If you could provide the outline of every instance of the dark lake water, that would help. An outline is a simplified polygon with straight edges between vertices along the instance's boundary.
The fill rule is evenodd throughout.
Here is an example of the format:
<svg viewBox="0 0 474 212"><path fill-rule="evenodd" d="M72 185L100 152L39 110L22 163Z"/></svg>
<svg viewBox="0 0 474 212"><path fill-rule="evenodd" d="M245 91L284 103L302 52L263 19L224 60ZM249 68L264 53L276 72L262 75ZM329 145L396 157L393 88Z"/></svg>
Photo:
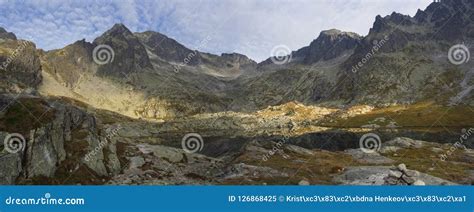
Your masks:
<svg viewBox="0 0 474 212"><path fill-rule="evenodd" d="M285 143L300 146L309 149L321 149L331 151L342 151L348 149L352 149L359 148L359 141L362 136L368 132L349 132L343 129L333 129L329 131L309 133L291 137L262 135L248 136L235 136L240 133L224 132L219 136L202 136L204 144L200 153L210 156L216 157L228 154L237 153L247 142L254 141L272 141L277 142L282 141ZM453 143L458 142L463 134L461 129L421 129L374 130L369 132L378 135L382 143L393 139L397 137L406 137L417 140L441 143ZM167 135L163 137L166 145L181 148L181 142L182 135ZM462 143L469 148L474 148L474 134Z"/></svg>

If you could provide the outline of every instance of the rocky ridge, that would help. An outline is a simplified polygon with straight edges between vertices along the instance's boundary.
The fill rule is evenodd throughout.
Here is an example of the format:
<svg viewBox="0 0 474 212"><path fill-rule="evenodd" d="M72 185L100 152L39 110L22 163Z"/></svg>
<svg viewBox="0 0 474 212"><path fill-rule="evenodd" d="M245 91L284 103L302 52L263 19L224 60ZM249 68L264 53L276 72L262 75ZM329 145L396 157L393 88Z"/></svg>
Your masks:
<svg viewBox="0 0 474 212"><path fill-rule="evenodd" d="M0 121L1 141L13 133L21 133L26 139L25 148L16 153L9 153L2 143L0 157L0 184L299 184L408 184L472 184L472 139L462 148L452 149L454 145L425 142L401 137L384 142L380 152L369 154L356 149L353 140L342 137L342 143L326 148L316 146L323 140L321 135L347 122L364 132L380 127L395 131L404 126L432 126L405 118L435 116L435 123L442 122L438 117L453 97L461 97L448 116L449 127L459 128L472 125L472 120L462 119L470 116L472 103L470 62L457 67L447 61L446 52L455 43L472 41L472 3L457 0L452 2L434 3L414 17L394 13L386 17L377 16L369 35L364 37L336 30L323 31L309 46L293 52L294 59L287 64L279 65L263 62L259 64L237 53L218 56L188 49L170 38L155 32L133 33L119 23L91 43L81 40L62 49L45 52L37 49L32 43L16 39L15 35L0 28L0 64L5 64L0 85ZM211 140L201 153L187 153L178 146L183 132L199 132ZM102 65L94 61L94 48L108 44L114 51L114 59ZM376 54L354 72L353 68L375 46L381 45ZM416 103L430 101L429 108L421 111ZM440 158L445 152L452 153L447 161ZM297 142L288 142L286 137L297 138ZM287 136L278 140L273 136ZM138 119L131 120L119 114Z"/></svg>

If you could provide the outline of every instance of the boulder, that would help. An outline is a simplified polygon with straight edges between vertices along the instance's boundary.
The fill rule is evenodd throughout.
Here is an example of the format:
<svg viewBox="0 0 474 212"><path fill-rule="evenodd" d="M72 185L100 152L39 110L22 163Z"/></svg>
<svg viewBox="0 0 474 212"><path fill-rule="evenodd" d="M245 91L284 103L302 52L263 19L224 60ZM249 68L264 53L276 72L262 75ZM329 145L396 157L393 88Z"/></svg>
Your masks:
<svg viewBox="0 0 474 212"><path fill-rule="evenodd" d="M336 183L348 185L408 185L402 181L397 178L404 177L404 180L409 181L410 186L415 184L413 183L421 184L421 181L428 185L456 185L455 183L436 177L423 173L413 170L408 170L409 176L402 174L397 167L383 166L360 166L356 167L347 167L344 173L333 178Z"/></svg>
<svg viewBox="0 0 474 212"><path fill-rule="evenodd" d="M395 162L391 159L383 156L376 152L370 153L363 152L361 149L348 149L350 150L345 150L344 153L352 156L357 162L365 164L390 164Z"/></svg>
<svg viewBox="0 0 474 212"><path fill-rule="evenodd" d="M394 139L386 142L385 141L384 146L393 146L403 148L409 148L411 147L416 148L420 148L426 145L426 142L418 140L414 140L409 138L403 137L398 137Z"/></svg>

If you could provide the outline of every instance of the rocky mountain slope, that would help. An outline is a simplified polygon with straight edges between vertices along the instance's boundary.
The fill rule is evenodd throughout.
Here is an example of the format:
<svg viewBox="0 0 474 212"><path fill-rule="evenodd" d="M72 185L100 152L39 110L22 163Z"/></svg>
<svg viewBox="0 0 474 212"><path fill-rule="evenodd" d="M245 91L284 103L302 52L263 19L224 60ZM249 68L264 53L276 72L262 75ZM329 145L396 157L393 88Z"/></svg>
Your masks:
<svg viewBox="0 0 474 212"><path fill-rule="evenodd" d="M0 39L1 43L0 50L0 77L2 81L0 85L0 92L3 93L14 93L13 94L25 92L30 93L35 91L42 81L40 61L36 47L33 42L22 40L17 40L16 36L13 33L7 32L2 28L0 28Z"/></svg>
<svg viewBox="0 0 474 212"><path fill-rule="evenodd" d="M259 96L251 94L254 88L263 87L268 91L272 91L272 97L278 96L276 100L264 99L265 103L271 103L275 104L295 100L310 104L346 105L361 104L379 105L396 104L408 104L428 100L433 100L440 104L459 104L472 105L472 86L465 86L466 82L472 85L472 59L461 65L455 65L449 62L448 57L449 48L457 44L464 44L472 51L473 36L472 32L473 2L457 0L440 3L433 3L424 11L419 10L415 17L394 13L385 17L377 16L372 28L367 36L362 37L349 33L344 33L332 30L326 33L337 37L333 48L329 48L319 45L325 39L324 32L310 46L299 50L293 54L291 62L282 66L275 66L261 67L262 70L279 70L251 79L246 79L241 85L242 89L251 88L246 93L250 101L258 101ZM302 53L306 52L314 45L320 55L313 61L309 60L311 65L303 65L309 61L300 59ZM344 54L340 49L354 50L352 54ZM292 76L285 79L281 76Z"/></svg>
<svg viewBox="0 0 474 212"><path fill-rule="evenodd" d="M460 136L458 132L462 127L464 136L472 134L473 78L472 59L456 65L449 56L450 48L461 43L472 53L474 2L455 0L433 3L413 17L395 13L385 17L377 16L367 37L334 29L321 32L311 44L282 57L271 57L258 64L244 55L236 53L216 55L193 50L158 32L132 32L122 24L115 25L92 42L78 41L61 49L46 51L36 48L32 42L22 40L0 27L0 140L10 140L12 135L23 137L22 145L15 153L10 153L6 142L0 144L0 184L303 184L409 184L473 184L473 137L465 138L461 146L453 146ZM382 135L385 145L376 153L361 152L357 145L359 138L369 131ZM180 147L182 136L197 131L204 137L205 147L199 153L189 153Z"/></svg>
<svg viewBox="0 0 474 212"><path fill-rule="evenodd" d="M458 66L448 62L448 51L451 46L463 43L470 48L473 40L472 25L472 2L449 1L441 3L433 3L424 11L419 10L416 16L411 17L395 13L385 17L378 16L368 35L363 37L354 33L331 30L324 31L309 45L291 53L291 60L283 64L275 63L271 57L259 64L240 54L223 54L219 56L192 50L157 32L132 33L123 25L117 24L91 43L79 41L63 49L46 52L42 58L45 73L60 84L66 85L68 92L59 91L49 83L45 83L40 90L46 95L61 95L79 99L96 107L115 111L134 117L157 119L185 116L204 112L235 111L254 111L270 105L277 105L295 101L310 105L336 106L366 104L381 106L395 104L411 104L424 101L433 101L442 105L457 104L472 105L472 69L472 60ZM102 65L94 63L92 52L99 45L109 45L114 53L114 60ZM96 81L105 82L101 90L108 95L90 96Z"/></svg>

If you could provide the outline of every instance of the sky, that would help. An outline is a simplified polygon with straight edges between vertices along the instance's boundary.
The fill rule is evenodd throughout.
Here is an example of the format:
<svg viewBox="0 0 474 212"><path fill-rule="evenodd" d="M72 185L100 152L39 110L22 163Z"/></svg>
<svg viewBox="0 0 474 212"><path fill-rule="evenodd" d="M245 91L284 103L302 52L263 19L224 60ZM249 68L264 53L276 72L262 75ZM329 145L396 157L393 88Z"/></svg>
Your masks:
<svg viewBox="0 0 474 212"><path fill-rule="evenodd" d="M385 16L395 12L413 16L419 8L424 10L433 0L94 0L0 0L0 26L16 34L18 38L32 40L40 48L47 50L61 48L78 40L85 39L90 42L117 23L124 23L132 32L156 31L171 37L189 48L216 54L236 52L246 55L259 62L269 57L274 46L284 45L293 51L308 45L322 30L333 29L355 32L361 35L366 35L374 22L376 15Z"/></svg>

